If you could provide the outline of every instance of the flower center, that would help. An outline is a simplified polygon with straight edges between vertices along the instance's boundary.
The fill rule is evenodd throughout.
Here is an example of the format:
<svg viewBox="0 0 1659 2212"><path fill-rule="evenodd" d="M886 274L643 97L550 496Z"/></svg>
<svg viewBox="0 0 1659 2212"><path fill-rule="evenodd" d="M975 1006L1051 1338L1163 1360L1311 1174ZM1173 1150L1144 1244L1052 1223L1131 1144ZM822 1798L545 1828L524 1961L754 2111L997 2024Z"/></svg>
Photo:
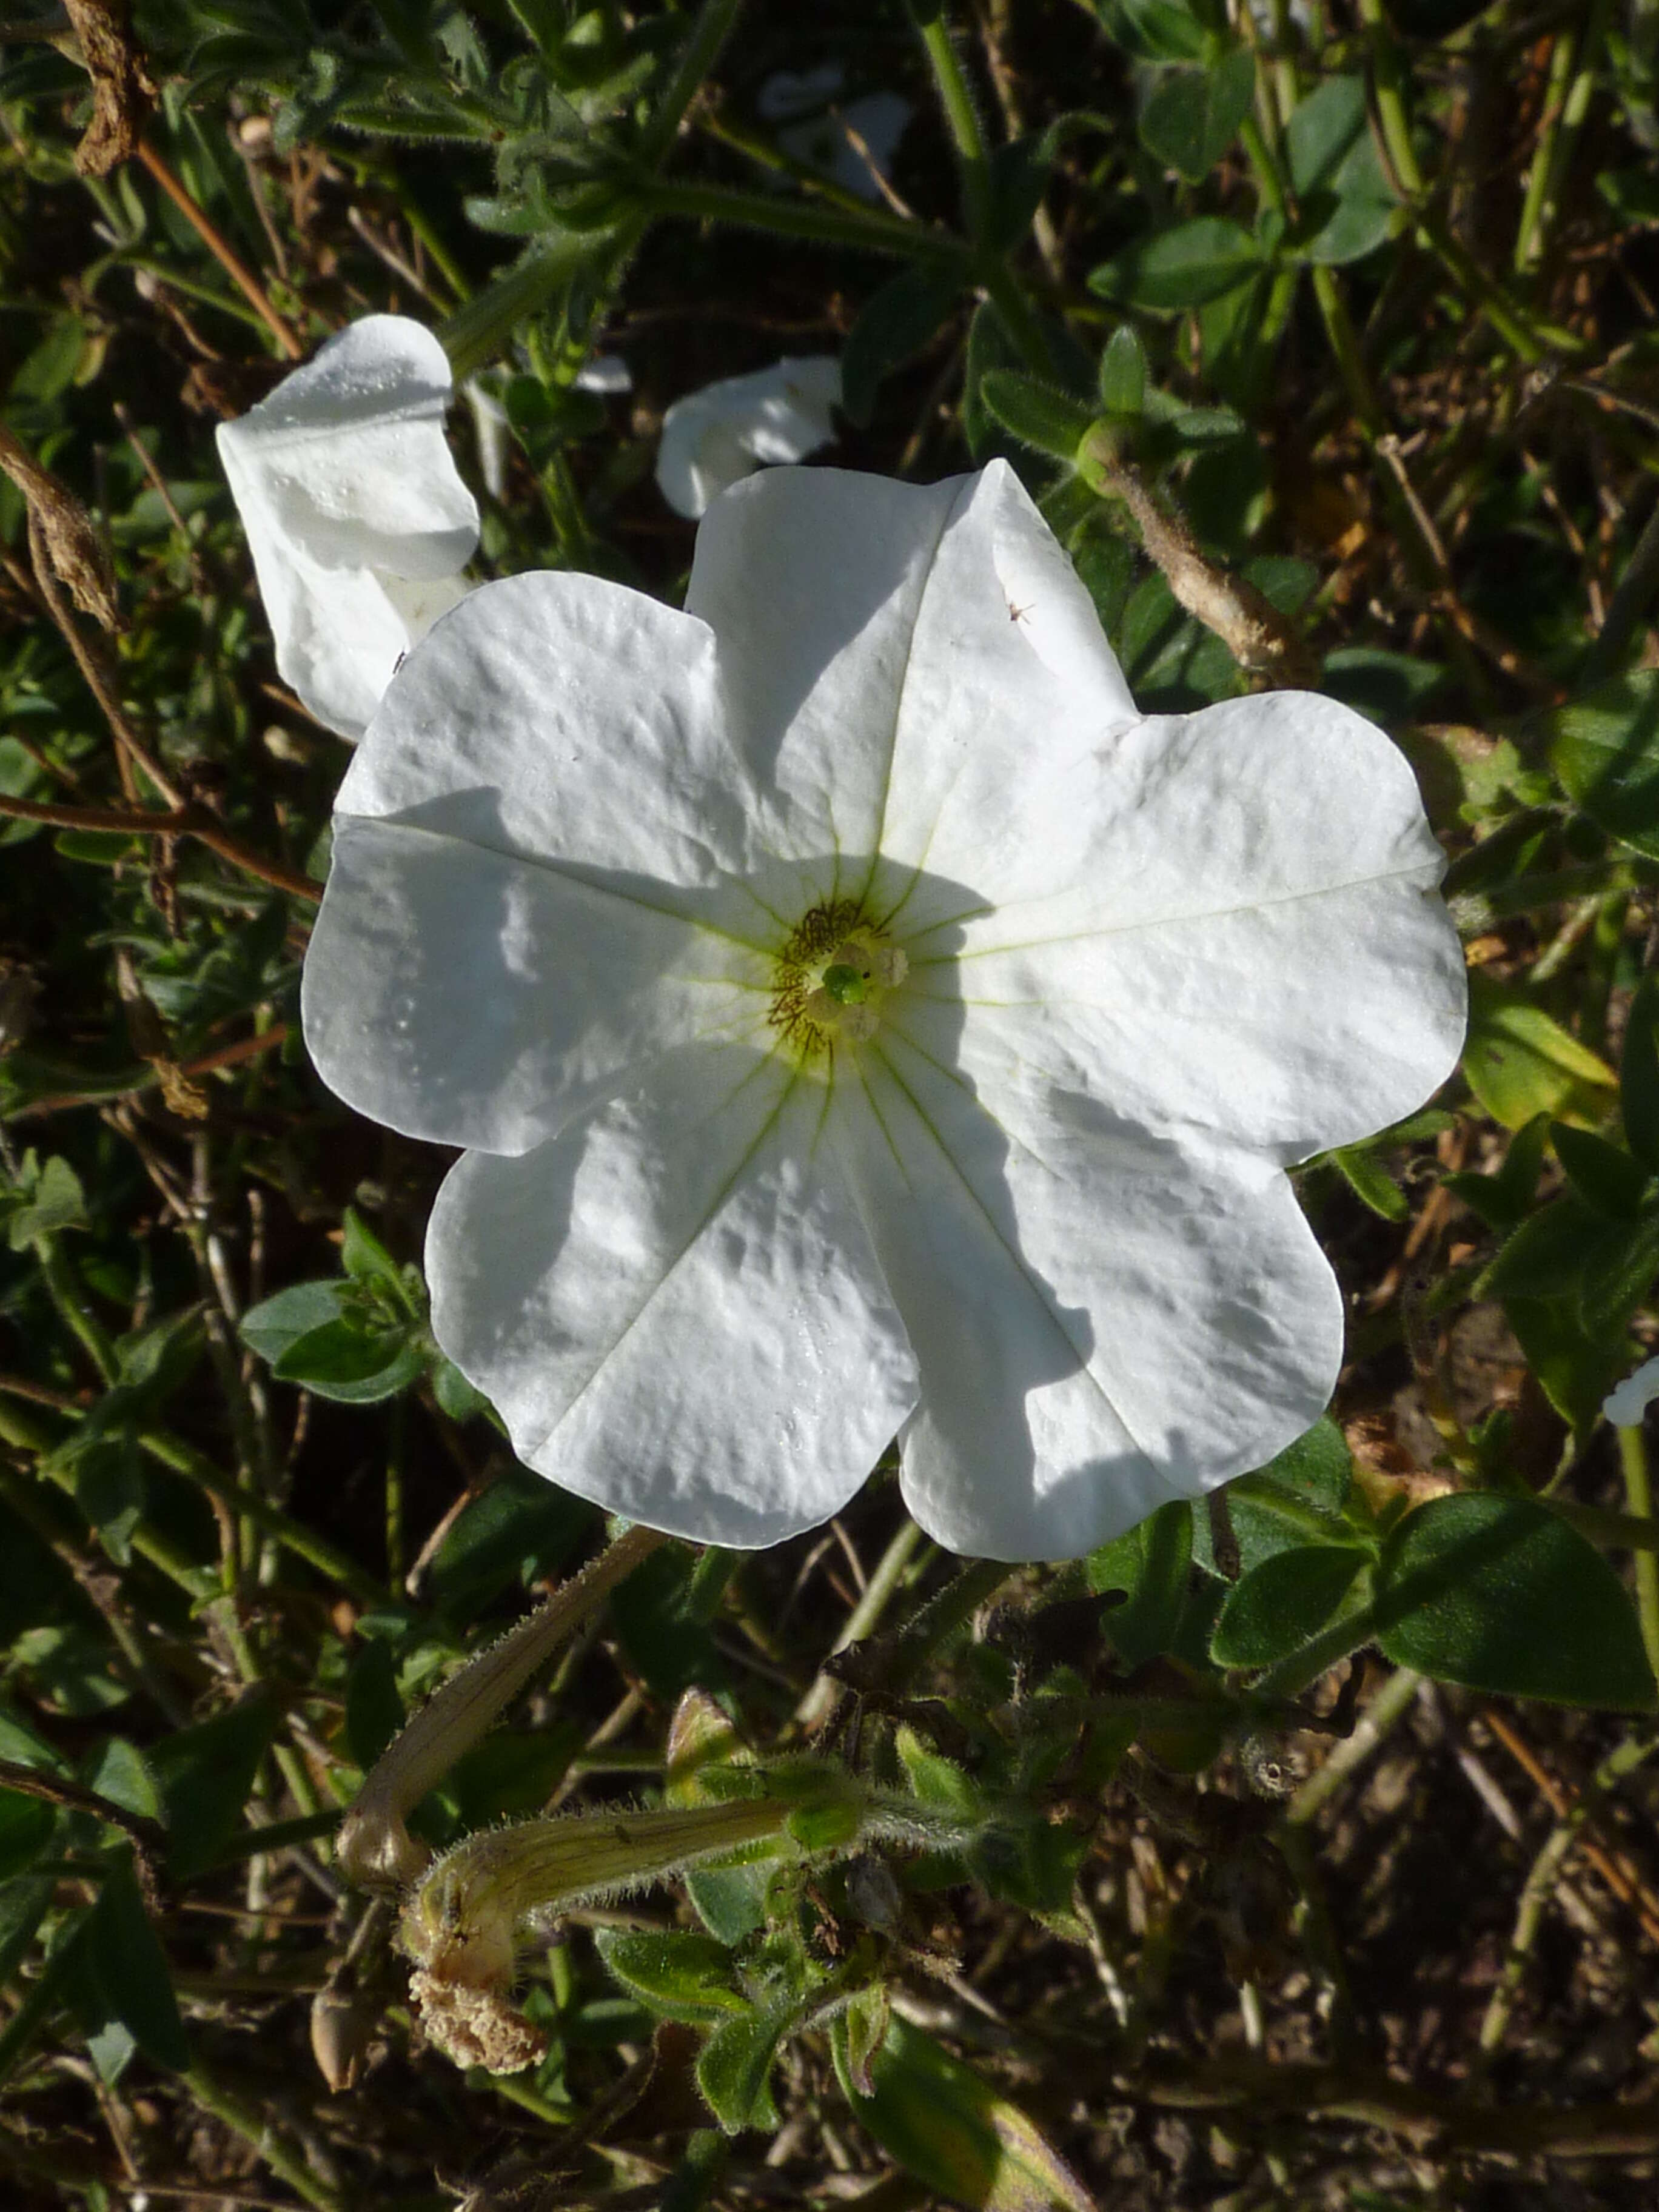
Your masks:
<svg viewBox="0 0 1659 2212"><path fill-rule="evenodd" d="M867 1041L878 1028L884 997L902 981L908 969L905 953L864 921L856 901L839 901L814 907L803 916L776 958L770 1024L805 1059Z"/></svg>

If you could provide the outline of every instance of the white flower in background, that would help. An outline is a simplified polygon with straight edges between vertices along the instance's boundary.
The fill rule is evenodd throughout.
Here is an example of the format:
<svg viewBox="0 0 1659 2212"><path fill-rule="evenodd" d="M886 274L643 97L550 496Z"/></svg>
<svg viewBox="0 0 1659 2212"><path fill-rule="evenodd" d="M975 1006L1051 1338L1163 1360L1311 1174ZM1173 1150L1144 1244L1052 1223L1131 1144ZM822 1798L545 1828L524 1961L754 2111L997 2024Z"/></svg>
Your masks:
<svg viewBox="0 0 1659 2212"><path fill-rule="evenodd" d="M443 416L452 392L449 364L436 338L406 318L371 314L341 331L249 413L218 429L220 456L247 535L282 675L319 720L349 738L362 736L403 655L471 588L460 573L478 544L478 509L458 473L444 437Z"/></svg>
<svg viewBox="0 0 1659 2212"><path fill-rule="evenodd" d="M1639 1427L1649 1406L1659 1396L1659 1357L1645 1362L1614 1388L1603 1401L1601 1411L1605 1419L1615 1427Z"/></svg>
<svg viewBox="0 0 1659 2212"><path fill-rule="evenodd" d="M525 574L478 590L414 654L354 760L337 803L331 877L304 971L305 1033L324 1079L362 1112L414 1136L470 1148L438 1195L426 1248L437 1340L500 1408L527 1464L628 1518L723 1546L769 1544L837 1511L897 1431L910 1510L952 1549L1009 1559L1078 1555L1152 1510L1264 1462L1321 1413L1342 1358L1342 1300L1282 1169L1316 1150L1355 1141L1411 1109L1453 1066L1464 1024L1465 968L1435 887L1443 866L1405 760L1379 731L1340 704L1285 691L1231 701L1190 716L1139 717L1081 584L1009 470L921 488L838 471L766 473L719 500L702 526L684 613L592 575Z"/></svg>
<svg viewBox="0 0 1659 2212"><path fill-rule="evenodd" d="M892 90L878 90L842 103L836 100L845 77L840 64L831 63L804 73L776 72L762 85L756 105L763 119L785 125L776 133L778 145L790 158L823 174L843 189L869 201L880 200L900 140L915 112L913 104Z"/></svg>
<svg viewBox="0 0 1659 2212"><path fill-rule="evenodd" d="M674 511L692 520L701 518L719 494L767 465L799 461L835 439L832 410L841 400L841 366L833 356L782 359L769 368L714 382L672 404L665 414L656 466L658 485Z"/></svg>

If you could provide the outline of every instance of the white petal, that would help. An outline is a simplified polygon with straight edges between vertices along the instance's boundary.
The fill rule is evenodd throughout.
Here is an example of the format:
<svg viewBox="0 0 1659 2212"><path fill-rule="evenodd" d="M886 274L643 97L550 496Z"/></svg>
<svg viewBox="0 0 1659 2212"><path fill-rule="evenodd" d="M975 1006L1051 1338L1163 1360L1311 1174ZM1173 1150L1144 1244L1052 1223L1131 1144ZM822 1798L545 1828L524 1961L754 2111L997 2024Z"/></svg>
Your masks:
<svg viewBox="0 0 1659 2212"><path fill-rule="evenodd" d="M306 960L301 1001L307 1043L323 1080L357 1111L411 1136L515 1155L540 1144L588 1105L639 1077L665 1053L690 1041L740 1033L765 1042L770 966L751 951L638 901L529 861L403 822L337 817L327 889Z"/></svg>
<svg viewBox="0 0 1659 2212"><path fill-rule="evenodd" d="M246 523L253 530L252 504L264 527L311 561L329 568L380 568L415 579L453 575L464 566L477 545L477 506L458 475L443 434L442 420L452 387L447 359L432 333L404 318L376 314L360 319L331 338L311 362L289 375L266 400L217 433L221 454Z"/></svg>
<svg viewBox="0 0 1659 2212"><path fill-rule="evenodd" d="M1307 694L1279 693L1229 702L1190 717L1153 720L1116 735L1069 778L1074 817L1094 838L1091 863L1064 890L904 941L913 972L902 1016L931 1051L962 1030L963 1069L994 1104L1006 1072L1038 1067L1151 1130L1245 1144L1286 1161L1370 1134L1418 1106L1454 1067L1466 1024L1466 970L1457 939L1434 888L1443 869L1407 762L1382 733L1347 709Z"/></svg>
<svg viewBox="0 0 1659 2212"><path fill-rule="evenodd" d="M1103 732L1133 718L1133 702L1080 584L1010 471L998 463L981 475L924 488L829 471L778 471L737 488L711 510L701 528L687 604L718 633L734 714L757 775L793 807L797 850L833 848L847 858L848 890L866 890L878 911L903 904L906 930L1045 888L1076 872L1091 848L1095 811L1079 804L1080 778Z"/></svg>
<svg viewBox="0 0 1659 2212"><path fill-rule="evenodd" d="M874 1245L920 1363L923 1403L902 1435L902 1486L913 1515L944 1544L970 1555L1012 1559L1073 1558L1121 1532L1170 1498L1197 1494L1266 1461L1308 1427L1326 1406L1341 1361L1343 1309L1334 1280L1282 1176L1237 1157L1193 1154L1133 1128L1081 1093L1034 1093L1021 1118L1041 1133L1041 1148L1022 1142L992 1119L961 1079L885 1033L860 1055L861 1086L838 1082L845 1152Z"/></svg>
<svg viewBox="0 0 1659 2212"><path fill-rule="evenodd" d="M313 716L342 736L358 740L372 719L399 663L427 625L419 620L426 608L411 596L438 594L452 604L468 588L459 578L404 587L372 570L325 570L248 523L248 534L262 599L274 639L277 670Z"/></svg>
<svg viewBox="0 0 1659 2212"><path fill-rule="evenodd" d="M713 639L702 623L628 588L589 575L532 572L481 586L440 623L394 682L340 789L336 814L398 818L477 847L568 871L741 937L761 911L733 879L756 874L757 808L742 762L729 740ZM714 892L714 908L684 894Z"/></svg>
<svg viewBox="0 0 1659 2212"><path fill-rule="evenodd" d="M331 872L307 963L303 1007L307 1039L325 1080L360 1109L410 1134L517 1154L545 1139L588 1103L688 1039L763 1030L769 1005L771 955L784 930L756 896L777 869L751 842L763 818L726 740L712 638L703 625L637 593L588 576L529 574L482 587L441 622L393 684L339 791ZM773 886L793 921L804 900L798 875Z"/></svg>
<svg viewBox="0 0 1659 2212"><path fill-rule="evenodd" d="M1659 1395L1659 1357L1647 1361L1616 1386L1606 1398L1601 1409L1605 1419L1615 1427L1639 1427L1647 1408Z"/></svg>
<svg viewBox="0 0 1659 2212"><path fill-rule="evenodd" d="M715 382L671 405L665 414L656 468L658 483L669 504L687 518L700 518L720 493L765 464L797 462L835 438L832 409L841 399L840 366L835 357L784 358L768 369Z"/></svg>
<svg viewBox="0 0 1659 2212"><path fill-rule="evenodd" d="M836 1511L862 1481L915 1401L915 1364L834 1160L812 1156L825 1092L778 1062L735 1050L685 1054L652 1090L609 1105L520 1160L470 1155L450 1174L434 1209L426 1250L435 1334L446 1352L502 1411L520 1457L539 1472L611 1510L695 1540L749 1547L777 1542Z"/></svg>

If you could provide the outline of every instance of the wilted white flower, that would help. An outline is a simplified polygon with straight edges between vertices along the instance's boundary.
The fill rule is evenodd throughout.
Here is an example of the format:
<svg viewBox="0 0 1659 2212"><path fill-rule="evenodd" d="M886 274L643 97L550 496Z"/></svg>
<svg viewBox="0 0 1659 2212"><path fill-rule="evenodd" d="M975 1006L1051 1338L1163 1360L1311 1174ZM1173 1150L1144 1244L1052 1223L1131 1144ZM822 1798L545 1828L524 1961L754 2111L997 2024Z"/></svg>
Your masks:
<svg viewBox="0 0 1659 2212"><path fill-rule="evenodd" d="M1636 1427L1641 1424L1648 1407L1659 1396L1659 1356L1647 1361L1616 1386L1603 1401L1601 1412L1607 1420L1615 1427Z"/></svg>
<svg viewBox="0 0 1659 2212"><path fill-rule="evenodd" d="M1343 1352L1342 1299L1282 1169L1395 1121L1450 1071L1463 1030L1465 968L1435 887L1443 867L1404 758L1368 721L1316 696L1272 692L1184 716L1139 717L1078 578L1010 470L921 488L836 471L777 470L738 487L703 521L684 613L588 574L522 574L479 590L410 657L350 768L337 809L331 873L304 973L305 1032L324 1079L363 1113L415 1136L470 1148L439 1194L426 1247L435 1334L447 1354L497 1405L529 1466L635 1521L725 1546L774 1542L838 1510L896 1431L910 1510L951 1548L1000 1558L1066 1557L1272 1456L1324 1408Z"/></svg>
<svg viewBox="0 0 1659 2212"><path fill-rule="evenodd" d="M457 471L442 430L452 379L443 348L424 327L401 317L371 314L342 330L247 414L218 429L219 454L246 529L282 675L319 720L349 738L362 736L400 659L470 588L460 573L478 544L478 509Z"/></svg>
<svg viewBox="0 0 1659 2212"><path fill-rule="evenodd" d="M672 404L665 414L656 467L657 483L674 511L693 520L700 518L720 493L767 464L797 462L835 439L832 408L841 401L840 362L831 356L783 359L767 369L714 382Z"/></svg>

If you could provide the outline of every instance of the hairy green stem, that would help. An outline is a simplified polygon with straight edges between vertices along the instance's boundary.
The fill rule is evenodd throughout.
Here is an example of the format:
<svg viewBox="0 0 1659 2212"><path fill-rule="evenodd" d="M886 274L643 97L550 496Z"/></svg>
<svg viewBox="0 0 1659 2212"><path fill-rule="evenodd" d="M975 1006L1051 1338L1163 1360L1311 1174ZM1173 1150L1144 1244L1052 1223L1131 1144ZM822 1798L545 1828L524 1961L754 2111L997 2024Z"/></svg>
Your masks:
<svg viewBox="0 0 1659 2212"><path fill-rule="evenodd" d="M963 267L965 275L970 257L963 240L951 233L871 210L854 216L837 207L795 202L730 187L659 179L635 187L635 202L647 215L745 227L823 245L871 252L914 260L945 261Z"/></svg>
<svg viewBox="0 0 1659 2212"><path fill-rule="evenodd" d="M986 240L991 212L989 157L978 111L942 7L917 26L957 155L962 183L963 218L968 234L976 247Z"/></svg>
<svg viewBox="0 0 1659 2212"><path fill-rule="evenodd" d="M736 21L743 0L705 0L696 26L660 103L641 139L638 156L643 167L653 171L659 167L674 143L684 119Z"/></svg>

